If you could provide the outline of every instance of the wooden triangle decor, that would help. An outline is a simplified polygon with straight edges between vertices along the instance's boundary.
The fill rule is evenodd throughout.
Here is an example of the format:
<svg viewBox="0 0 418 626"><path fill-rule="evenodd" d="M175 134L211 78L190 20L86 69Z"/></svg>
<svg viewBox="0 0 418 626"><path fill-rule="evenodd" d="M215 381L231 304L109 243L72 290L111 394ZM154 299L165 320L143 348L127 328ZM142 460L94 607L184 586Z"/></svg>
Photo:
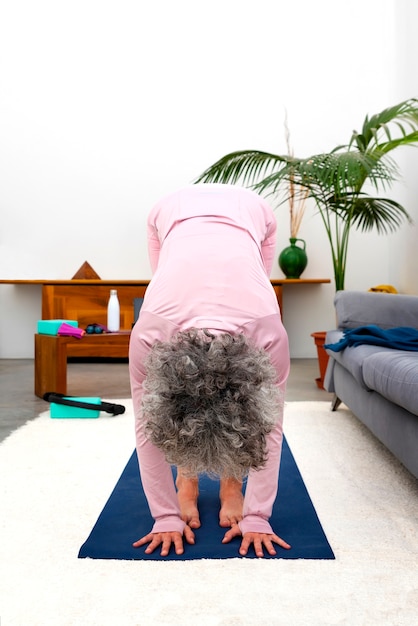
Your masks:
<svg viewBox="0 0 418 626"><path fill-rule="evenodd" d="M100 280L100 277L86 260L71 279L91 279L89 280L95 279Z"/></svg>

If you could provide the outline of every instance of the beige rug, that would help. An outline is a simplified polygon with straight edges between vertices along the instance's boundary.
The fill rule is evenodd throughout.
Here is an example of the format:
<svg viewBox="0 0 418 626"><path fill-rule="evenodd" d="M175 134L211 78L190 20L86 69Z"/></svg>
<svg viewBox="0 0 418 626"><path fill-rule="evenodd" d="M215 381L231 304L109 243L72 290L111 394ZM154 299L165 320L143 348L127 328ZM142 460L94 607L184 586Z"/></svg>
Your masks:
<svg viewBox="0 0 418 626"><path fill-rule="evenodd" d="M120 400L128 409L125 415L114 418L104 415L96 420L51 420L47 412L18 430L0 445L0 501L1 521L0 568L0 626L152 626L177 625L186 626L359 625L411 626L418 623L418 484L344 407L332 414L327 403L288 402L285 413L285 433L337 560L331 561L233 559L222 561L149 562L105 561L77 559L78 552L121 473L134 447L131 401Z"/></svg>

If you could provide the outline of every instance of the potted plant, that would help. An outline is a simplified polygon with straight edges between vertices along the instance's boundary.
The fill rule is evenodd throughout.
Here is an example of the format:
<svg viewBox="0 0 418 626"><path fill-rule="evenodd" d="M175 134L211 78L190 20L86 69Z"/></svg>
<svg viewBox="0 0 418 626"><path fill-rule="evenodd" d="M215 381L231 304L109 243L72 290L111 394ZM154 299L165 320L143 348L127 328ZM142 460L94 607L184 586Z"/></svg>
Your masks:
<svg viewBox="0 0 418 626"><path fill-rule="evenodd" d="M364 189L366 184L376 191L388 189L398 177L398 167L390 156L391 152L400 146L418 143L418 99L409 99L364 119L361 132L354 131L348 143L338 146L329 152L316 154L306 158L298 158L292 155L277 155L256 150L245 150L229 153L208 168L197 178L196 182L238 183L251 186L257 191L281 197L281 203L297 197L313 198L325 228L331 249L336 290L344 290L349 238L352 227L365 232L374 228L381 234L396 230L405 219L411 221L404 207L394 200L376 195L370 195Z"/></svg>
<svg viewBox="0 0 418 626"><path fill-rule="evenodd" d="M348 143L340 145L329 152L316 154L306 158L296 158L290 150L288 155L277 155L256 150L243 150L227 154L203 172L195 182L239 183L252 186L256 191L282 197L281 202L300 200L313 199L323 223L330 244L336 290L343 290L345 286L349 237L352 227L366 232L376 227L378 234L396 230L405 219L411 221L406 209L393 199L368 194L364 189L367 183L377 194L380 189L387 190L398 177L398 167L389 154L400 146L418 144L418 99L409 99L364 119L361 132L354 131ZM316 380L318 387L323 388L322 382L327 359L321 358L325 333L312 333L318 350L321 377Z"/></svg>

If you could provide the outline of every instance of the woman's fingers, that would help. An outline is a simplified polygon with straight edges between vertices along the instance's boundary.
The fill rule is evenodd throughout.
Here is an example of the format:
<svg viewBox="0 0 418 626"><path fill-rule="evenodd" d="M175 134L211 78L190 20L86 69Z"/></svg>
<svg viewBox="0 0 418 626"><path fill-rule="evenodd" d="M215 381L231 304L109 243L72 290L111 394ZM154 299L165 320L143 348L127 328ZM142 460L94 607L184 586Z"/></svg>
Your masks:
<svg viewBox="0 0 418 626"><path fill-rule="evenodd" d="M264 556L264 548L272 557L277 553L273 544L274 543L285 549L290 549L291 547L288 543L275 534L255 533L245 533L239 551L242 556L246 555L251 545L253 545L256 556L260 558Z"/></svg>
<svg viewBox="0 0 418 626"><path fill-rule="evenodd" d="M183 554L184 550L183 543L183 537L181 533L177 531L172 532L150 533L132 544L136 548L148 543L150 543L145 550L145 554L150 554L161 545L161 556L167 556L173 544L176 554ZM194 534L192 530L186 526L184 533L185 539L190 543L194 543Z"/></svg>

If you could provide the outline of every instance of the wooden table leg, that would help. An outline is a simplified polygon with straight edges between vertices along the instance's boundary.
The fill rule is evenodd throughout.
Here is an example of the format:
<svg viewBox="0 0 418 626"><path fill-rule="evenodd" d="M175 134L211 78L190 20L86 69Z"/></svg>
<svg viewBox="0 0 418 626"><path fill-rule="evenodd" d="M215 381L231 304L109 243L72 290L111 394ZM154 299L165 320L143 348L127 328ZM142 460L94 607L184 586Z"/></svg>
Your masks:
<svg viewBox="0 0 418 626"><path fill-rule="evenodd" d="M56 336L37 334L35 336L35 395L42 397L46 392L67 393L67 348L65 338L61 338Z"/></svg>

